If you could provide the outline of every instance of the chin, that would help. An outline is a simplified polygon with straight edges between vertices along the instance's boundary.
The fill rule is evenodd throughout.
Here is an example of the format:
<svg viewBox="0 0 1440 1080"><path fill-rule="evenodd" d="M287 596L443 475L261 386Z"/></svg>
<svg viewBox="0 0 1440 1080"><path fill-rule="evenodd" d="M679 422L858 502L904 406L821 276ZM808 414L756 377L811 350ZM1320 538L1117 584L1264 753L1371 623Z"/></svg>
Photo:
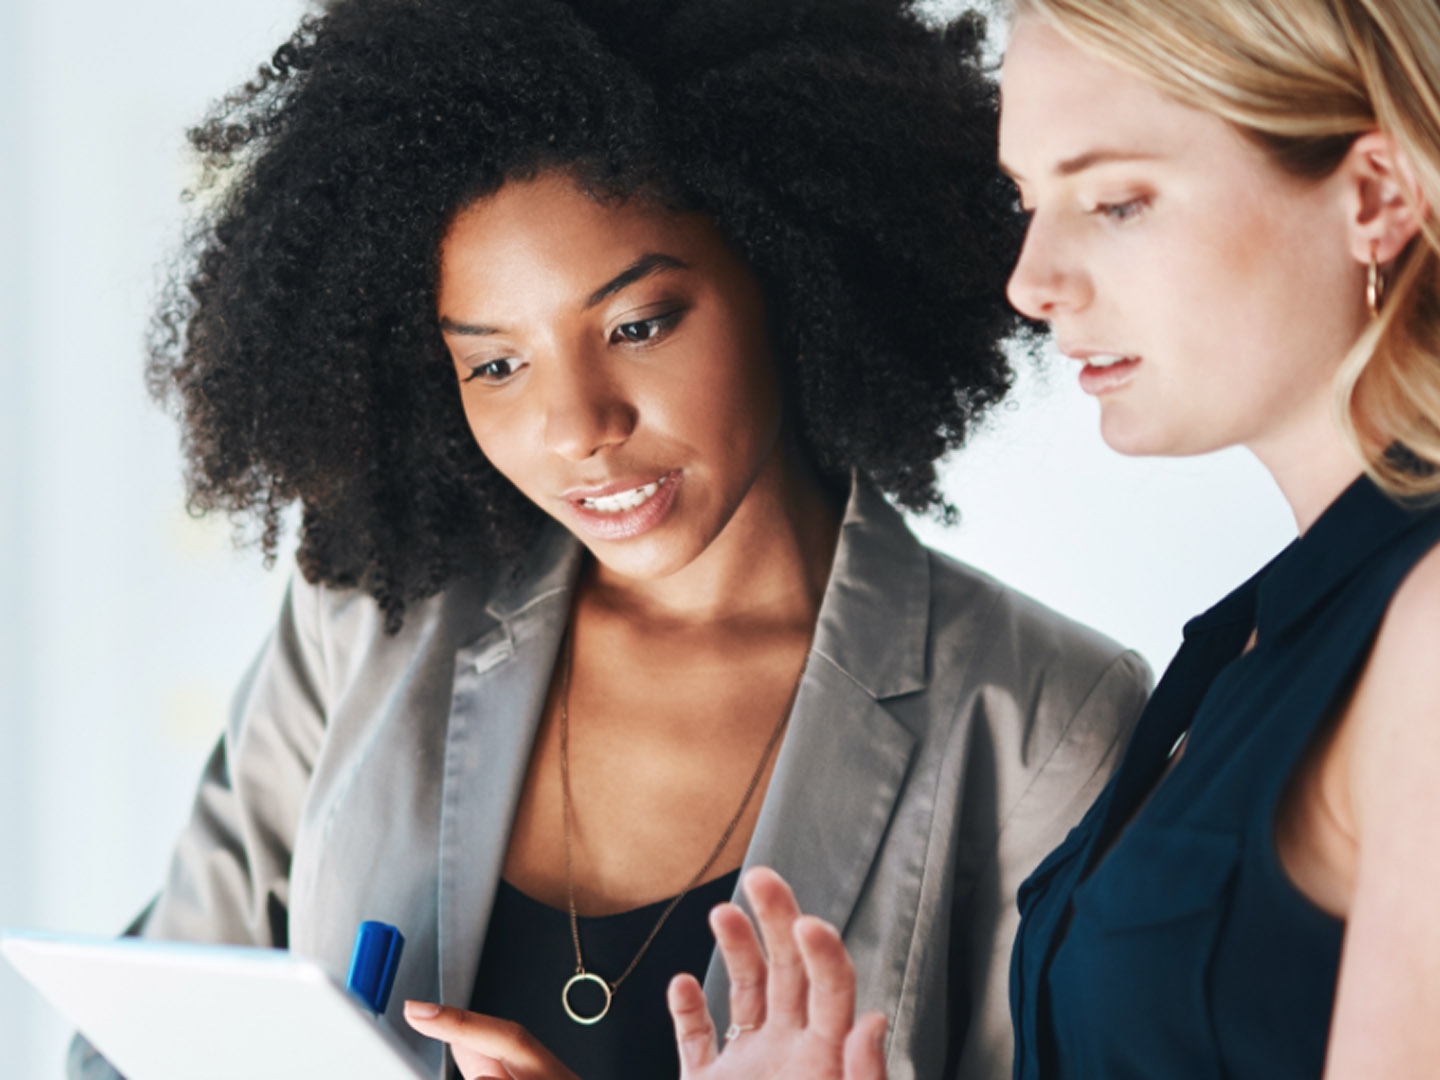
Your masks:
<svg viewBox="0 0 1440 1080"><path fill-rule="evenodd" d="M689 546L669 538L668 542L641 537L621 542L599 543L580 537L582 542L600 565L610 572L635 581L653 581L665 578L689 565L700 552L690 551Z"/></svg>
<svg viewBox="0 0 1440 1080"><path fill-rule="evenodd" d="M1133 457L1164 456L1185 456L1203 451L1184 448L1184 439L1154 423L1156 418L1138 415L1134 410L1102 404L1100 432L1103 441L1113 450L1123 455Z"/></svg>

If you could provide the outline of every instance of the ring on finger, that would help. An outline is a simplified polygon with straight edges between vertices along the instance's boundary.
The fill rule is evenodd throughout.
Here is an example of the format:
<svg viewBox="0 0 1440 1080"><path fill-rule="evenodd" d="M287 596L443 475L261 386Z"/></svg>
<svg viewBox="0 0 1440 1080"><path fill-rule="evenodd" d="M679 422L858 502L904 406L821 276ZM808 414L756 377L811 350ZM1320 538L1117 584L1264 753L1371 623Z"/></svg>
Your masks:
<svg viewBox="0 0 1440 1080"><path fill-rule="evenodd" d="M725 1035L726 1045L740 1036L740 1035L758 1030L758 1025L731 1023L727 1029Z"/></svg>

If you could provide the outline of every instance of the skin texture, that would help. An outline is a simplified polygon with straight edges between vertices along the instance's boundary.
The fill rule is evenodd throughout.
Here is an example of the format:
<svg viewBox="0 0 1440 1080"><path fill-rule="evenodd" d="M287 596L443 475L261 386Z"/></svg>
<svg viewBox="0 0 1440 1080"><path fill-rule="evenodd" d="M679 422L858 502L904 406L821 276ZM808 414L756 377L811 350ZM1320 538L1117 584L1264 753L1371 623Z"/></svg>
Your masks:
<svg viewBox="0 0 1440 1080"><path fill-rule="evenodd" d="M833 555L840 517L788 430L762 293L753 274L704 215L677 213L646 200L598 199L562 172L509 183L459 213L441 243L437 311L470 429L488 460L525 496L577 535L589 550L572 614L573 663L568 696L576 906L586 916L631 909L677 894L705 862L733 814L797 683ZM568 904L557 720L564 678L557 668L510 838L503 875L513 886L557 908ZM552 1055L515 1024L449 1009L427 1032L449 1039L466 1075L568 1076ZM821 1034L848 1031L853 1015L853 977L835 931L802 924L791 944L792 898L776 946L793 958L798 948L843 965L823 967L814 988L832 1022L799 1044L767 1037L779 1058L824 1056ZM675 494L662 519L640 534L621 539L593 535L567 495L578 486L647 484L663 476ZM762 802L773 756L732 835L707 877L739 867ZM793 1035L807 1025L788 1013L783 1029ZM654 813L656 806L685 807L685 813Z"/></svg>
<svg viewBox="0 0 1440 1080"><path fill-rule="evenodd" d="M838 496L856 474L909 510L947 512L934 466L1010 386L1004 343L1022 324L1002 299L1022 224L993 161L996 107L976 16L938 31L905 0L667 0L661 4L575 0L332 0L190 133L211 199L158 313L148 373L153 393L182 416L191 506L248 521L267 555L277 552L282 511L300 504L298 567L309 582L368 594L396 633L409 605L464 577L500 582L529 556L547 516L577 526L563 496L574 484L673 477L676 500L661 526L624 542L591 534L570 628L575 658L570 698L578 908L593 915L673 896L699 868L731 816L797 681L834 551ZM555 686L550 689L503 873L528 894L559 907L565 894ZM710 875L738 867L764 794L766 776ZM647 253L685 263L605 289Z"/></svg>
<svg viewBox="0 0 1440 1080"><path fill-rule="evenodd" d="M1098 393L1103 438L1124 453L1182 455L1243 444L1271 470L1303 531L1361 469L1330 415L1330 383L1346 351L1365 325L1363 274L1371 252L1388 262L1413 238L1422 204L1403 196L1409 168L1382 134L1363 135L1333 176L1318 182L1295 181L1216 117L1177 105L1149 85L1082 52L1038 21L1021 20L1005 63L1000 154L1033 217L1009 295L1023 313L1051 324L1064 351L1116 353L1141 359L1126 378ZM1440 646L1440 555L1437 551L1422 562L1398 591L1351 701L1296 775L1276 826L1281 859L1299 889L1348 923L1327 1072L1329 1080L1428 1075L1440 1052L1433 1016L1440 1003L1440 936L1429 903L1440 883L1429 827L1440 813L1439 675L1431 660ZM805 1044L813 1054L783 1059L782 1042L756 1066L741 1068L741 1052L759 1057L760 1036L747 1034L718 1057L698 986L677 978L670 996L688 1076L760 1075L774 1061L789 1061L787 1076L868 1080L884 1074L878 1058L863 1058L863 1021L841 1039L852 986L841 963L819 959L836 943L825 928L791 920L791 940L769 933L759 904L769 968L740 913L719 909L713 922L730 970L738 975L734 1015L786 1023L793 1037L800 1009L796 957L815 950ZM481 1076L497 1062L527 1059L524 1038L496 1041L491 1031L470 1044ZM1126 160L1094 160L1099 152L1119 152Z"/></svg>
<svg viewBox="0 0 1440 1080"><path fill-rule="evenodd" d="M1002 78L1001 156L1033 218L1008 291L1017 308L1051 325L1064 351L1092 349L1142 358L1128 380L1099 394L1102 437L1125 454L1191 454L1243 444L1271 471L1303 532L1362 469L1331 415L1331 382L1338 365L1367 322L1363 276L1372 251L1383 264L1403 251L1428 209L1413 186L1409 164L1382 132L1361 135L1334 174L1315 183L1290 178L1215 116L1181 106L1141 80L1075 47L1042 22L1028 16L1017 25ZM1432 917L1440 864L1434 855L1433 824L1440 812L1440 667L1440 550L1424 558L1396 593L1352 698L1293 778L1275 829L1281 860L1299 890L1348 923L1325 1077L1329 1080L1430 1076L1440 1055L1440 927ZM1061 164L1103 150L1144 157L1065 170Z"/></svg>
<svg viewBox="0 0 1440 1080"><path fill-rule="evenodd" d="M798 678L836 545L838 514L786 433L760 289L753 276L704 216L674 213L641 201L599 202L561 174L511 184L459 214L443 244L437 306L470 427L486 456L527 497L577 534L590 551L572 616L573 664L569 701L577 908L585 915L612 914L676 895L704 863L736 808ZM558 723L560 675L557 671L517 813L504 872L511 884L555 907L567 906ZM579 484L644 483L662 476L675 488L669 511L655 528L625 540L597 539L578 525L567 492ZM708 877L739 867L763 799L763 781ZM593 304L595 294L648 255L688 267L657 269ZM654 813L660 806L685 806L687 813Z"/></svg>
<svg viewBox="0 0 1440 1080"><path fill-rule="evenodd" d="M749 519L770 514L790 493L817 487L812 476L793 486L786 481L805 472L791 442L782 448L780 389L768 339L763 296L753 275L703 215L670 213L637 198L619 204L597 201L560 173L512 183L460 213L442 243L437 307L458 378L467 421L482 452L527 498L579 536L600 564L602 578L669 579L668 592L681 587L674 577L737 576L735 562L771 523ZM586 534L566 491L617 482L633 487L668 475L676 486L673 507L662 526L630 539L611 541ZM661 267L591 306L590 297L642 259L658 255L690 269ZM720 547L713 546L739 512ZM729 558L729 570L707 568ZM494 330L482 335L453 327Z"/></svg>
<svg viewBox="0 0 1440 1080"><path fill-rule="evenodd" d="M546 517L483 453L467 427L435 316L436 250L460 211L512 181L558 169L609 195L704 212L760 281L774 332L776 366L804 455L837 490L857 471L907 510L947 512L933 466L1009 388L1010 372L1002 342L1022 324L1002 298L1023 223L994 161L996 100L982 60L982 23L972 16L940 33L902 0L423 0L331 0L189 134L211 194L155 319L148 376L152 392L182 418L190 506L243 521L270 556L279 552L282 512L299 503L298 567L309 581L368 593L396 632L409 605L461 577L504 574L528 557Z"/></svg>
<svg viewBox="0 0 1440 1080"><path fill-rule="evenodd" d="M1368 317L1363 300L1364 267L1350 255L1344 210L1349 176L1341 174L1319 184L1288 178L1236 130L1214 115L1183 107L1138 78L1091 57L1036 19L1022 20L1007 52L1002 87L1001 157L1032 216L1024 247L1008 286L1009 299L1024 313L1050 323L1062 353L1090 350L1142 358L1129 383L1100 397L1102 436L1113 449L1133 455L1190 455L1246 444L1268 463L1292 460L1294 444L1328 441L1332 376ZM1359 469L1328 453L1316 485L1327 488ZM1098 150L1144 156L1141 160L1105 160L1062 174L1056 168Z"/></svg>
<svg viewBox="0 0 1440 1080"><path fill-rule="evenodd" d="M1331 178L1306 184L1285 175L1216 117L1182 107L1142 81L1085 54L1035 19L1021 19L1005 61L1001 154L1033 216L1023 253L1009 285L1012 300L1026 315L1051 323L1064 350L1140 357L1130 376L1098 393L1106 442L1128 454L1191 454L1244 444L1266 465L1289 502L1302 533L1360 471L1360 464L1328 414L1328 391L1337 365L1364 325L1363 270L1372 255L1385 263L1410 243L1428 209L1414 188L1408 163L1383 133L1362 134ZM1325 1077L1329 1080L1430 1076L1440 1055L1440 927L1433 918L1433 897L1440 888L1432 825L1440 816L1440 667L1440 550L1424 558L1397 591L1352 698L1295 776L1275 827L1281 858L1297 889L1348 922ZM737 914L718 908L713 923L738 988L731 1007L737 1017L760 1016L755 988L767 979L767 967ZM712 1061L713 1037L697 986L677 978L670 1000L687 1067ZM859 1054L861 1021L838 1050L839 1027L825 1028L826 1058L784 1075L869 1080L883 1076L882 1062ZM794 949L775 946L761 914L771 987L794 973ZM839 963L810 978L841 999L850 991ZM729 1050L713 1063L717 1077L738 1054Z"/></svg>

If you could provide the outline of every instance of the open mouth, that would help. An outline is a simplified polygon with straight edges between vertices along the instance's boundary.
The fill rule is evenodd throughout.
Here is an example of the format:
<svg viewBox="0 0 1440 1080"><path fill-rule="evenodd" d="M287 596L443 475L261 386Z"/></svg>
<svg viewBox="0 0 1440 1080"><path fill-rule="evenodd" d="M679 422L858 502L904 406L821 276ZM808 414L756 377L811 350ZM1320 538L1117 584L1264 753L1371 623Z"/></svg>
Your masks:
<svg viewBox="0 0 1440 1080"><path fill-rule="evenodd" d="M655 481L629 490L595 498L583 498L578 501L581 506L590 511L602 514L619 514L639 508L655 496L668 481L669 476L663 476Z"/></svg>
<svg viewBox="0 0 1440 1080"><path fill-rule="evenodd" d="M1138 358L1114 354L1100 354L1085 358L1087 366L1099 369L1109 368L1119 364L1135 361Z"/></svg>
<svg viewBox="0 0 1440 1080"><path fill-rule="evenodd" d="M627 540L651 531L665 521L675 503L677 490L681 485L683 471L676 469L652 481L600 495L570 497L571 524L581 532L601 540L614 541Z"/></svg>
<svg viewBox="0 0 1440 1080"><path fill-rule="evenodd" d="M1092 354L1083 357L1084 364L1079 377L1080 388L1087 394L1100 395L1120 389L1130 383L1142 361L1139 357L1116 354Z"/></svg>

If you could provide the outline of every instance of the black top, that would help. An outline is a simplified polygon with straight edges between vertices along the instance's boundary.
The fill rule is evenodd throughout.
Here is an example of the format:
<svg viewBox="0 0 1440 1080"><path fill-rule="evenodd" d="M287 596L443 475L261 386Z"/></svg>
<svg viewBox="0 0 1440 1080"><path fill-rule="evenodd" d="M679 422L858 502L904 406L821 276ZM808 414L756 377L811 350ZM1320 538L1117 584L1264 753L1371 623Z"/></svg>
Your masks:
<svg viewBox="0 0 1440 1080"><path fill-rule="evenodd" d="M1404 510L1362 476L1335 501L1312 527L1246 584L1186 626L1184 643L1145 709L1121 767L1084 819L1020 889L1021 925L1013 956L1011 992L1018 1078L1314 1078L1322 1074L1344 924L1319 909L1292 885L1277 857L1273 823L1282 794L1304 751L1329 727L1362 669L1392 595L1411 568L1440 541L1440 509ZM1168 776L1164 774L1172 746L1188 730L1186 749ZM1242 653L1253 627L1257 644Z"/></svg>
<svg viewBox="0 0 1440 1080"><path fill-rule="evenodd" d="M733 896L739 870L698 886L684 897L632 972L614 993L611 1008L602 1020L588 1027L576 1023L564 1012L560 993L576 967L568 913L541 903L502 880L494 903L470 1010L520 1023L582 1080L674 1080L679 1074L678 1054L666 1003L666 987L675 974L688 972L703 980L715 944L706 919L711 908ZM585 969L612 981L626 969L670 901L664 901L609 916L577 919ZM571 992L571 1006L583 1016L598 1012L604 997L596 986L580 986Z"/></svg>

